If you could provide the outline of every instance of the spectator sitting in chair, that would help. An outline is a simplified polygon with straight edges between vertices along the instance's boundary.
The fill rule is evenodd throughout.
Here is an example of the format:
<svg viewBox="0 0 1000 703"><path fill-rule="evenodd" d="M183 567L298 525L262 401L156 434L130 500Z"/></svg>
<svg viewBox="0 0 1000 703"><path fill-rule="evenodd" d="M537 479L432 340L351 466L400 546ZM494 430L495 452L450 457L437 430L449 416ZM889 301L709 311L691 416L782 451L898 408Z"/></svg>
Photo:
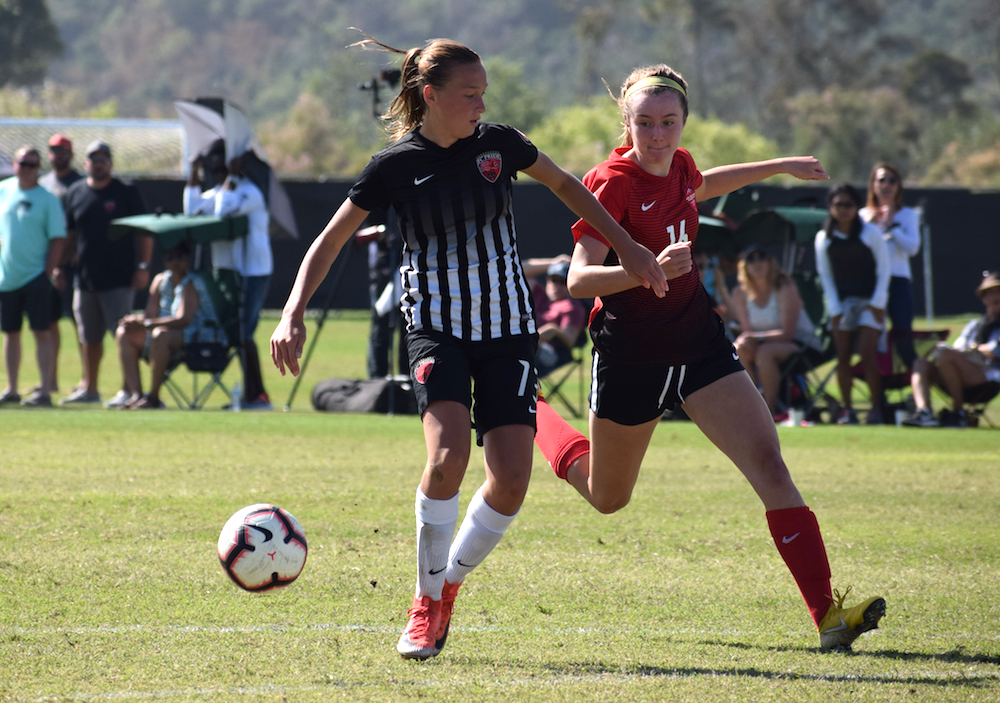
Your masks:
<svg viewBox="0 0 1000 703"><path fill-rule="evenodd" d="M805 310L796 283L782 270L778 261L758 245L750 245L738 263L738 285L731 294L732 312L740 326L741 332L734 345L741 361L753 380L761 389L764 399L777 423L788 418L779 414L778 399L781 374L780 365L792 355L809 346L818 348L819 344L814 327Z"/></svg>
<svg viewBox="0 0 1000 703"><path fill-rule="evenodd" d="M159 409L165 407L158 395L172 358L183 346L193 341L217 341L224 345L227 341L204 281L199 275L190 272L190 247L185 241L164 253L165 271L154 277L145 311L138 315L127 315L121 319L116 334L124 380L123 389L104 406L108 408ZM148 394L143 396L139 369L139 357L147 357L151 370L151 386Z"/></svg>
<svg viewBox="0 0 1000 703"><path fill-rule="evenodd" d="M905 425L924 427L944 426L965 428L970 426L969 417L963 406L965 398L970 396L988 400L1000 391L1000 277L1000 272L986 273L976 292L986 307L984 316L969 323L952 346L940 344L925 358L916 359L910 380L917 411L903 421ZM930 393L932 385L940 386L952 399L953 411L942 411L940 421L936 419L932 410Z"/></svg>
<svg viewBox="0 0 1000 703"><path fill-rule="evenodd" d="M567 277L569 268L568 257L564 255L550 260L534 259L528 260L525 265L526 275L530 277L545 261L550 261L545 269L546 277L544 287L539 284L532 285L532 296L535 307L539 339L536 361L537 375L540 379L571 360L573 348L586 324L586 312L582 303L570 296L567 286Z"/></svg>

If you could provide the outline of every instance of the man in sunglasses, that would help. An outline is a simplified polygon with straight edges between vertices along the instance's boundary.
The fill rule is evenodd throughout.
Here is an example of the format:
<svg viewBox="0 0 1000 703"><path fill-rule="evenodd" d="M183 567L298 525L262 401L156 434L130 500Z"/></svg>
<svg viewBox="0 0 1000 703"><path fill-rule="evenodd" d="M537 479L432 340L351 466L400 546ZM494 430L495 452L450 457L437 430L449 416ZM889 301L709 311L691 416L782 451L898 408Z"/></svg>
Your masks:
<svg viewBox="0 0 1000 703"><path fill-rule="evenodd" d="M98 139L87 146L84 166L88 177L70 186L65 199L67 232L71 248L75 251L73 262L75 266L73 309L82 348L83 376L81 387L60 401L60 405L93 405L102 403L98 388L98 373L104 349L103 341L106 332L113 336L120 319L133 311L134 293L149 286L149 268L153 251L153 241L149 236L137 235L111 240L108 235L111 220L146 213L146 208L137 187L113 177L112 147Z"/></svg>
<svg viewBox="0 0 1000 703"><path fill-rule="evenodd" d="M40 154L34 147L24 146L16 151L13 163L14 176L0 183L0 330L3 336L4 359L8 383L0 398L0 404L20 403L26 406L51 406L51 397L54 344L50 329L53 294L52 281L63 251L66 234L64 217L58 198L39 185ZM42 383L38 388L22 400L18 392L18 379L21 356L21 331L25 314L35 338L37 359Z"/></svg>

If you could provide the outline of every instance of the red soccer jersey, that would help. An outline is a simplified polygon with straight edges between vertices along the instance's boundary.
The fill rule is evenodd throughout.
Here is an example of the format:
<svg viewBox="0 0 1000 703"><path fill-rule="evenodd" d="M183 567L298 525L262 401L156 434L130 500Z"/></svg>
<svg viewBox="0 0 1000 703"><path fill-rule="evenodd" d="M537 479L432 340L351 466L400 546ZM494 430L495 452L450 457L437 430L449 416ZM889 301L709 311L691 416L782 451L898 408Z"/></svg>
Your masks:
<svg viewBox="0 0 1000 703"><path fill-rule="evenodd" d="M711 301L700 281L697 270L693 269L688 274L669 281L669 290L664 298L658 298L651 290L640 286L596 299L590 318L592 336L599 351L609 359L626 363L647 364L677 364L700 360L712 353L724 333L721 321L712 309ZM691 156L685 149L677 149L667 177L652 175L622 155L630 149L622 146L586 175L583 181L608 211L635 240L657 254L672 243L697 240L698 213L694 192L704 181ZM572 227L575 240L586 234L608 245L604 237L581 219ZM613 249L607 263L618 264Z"/></svg>

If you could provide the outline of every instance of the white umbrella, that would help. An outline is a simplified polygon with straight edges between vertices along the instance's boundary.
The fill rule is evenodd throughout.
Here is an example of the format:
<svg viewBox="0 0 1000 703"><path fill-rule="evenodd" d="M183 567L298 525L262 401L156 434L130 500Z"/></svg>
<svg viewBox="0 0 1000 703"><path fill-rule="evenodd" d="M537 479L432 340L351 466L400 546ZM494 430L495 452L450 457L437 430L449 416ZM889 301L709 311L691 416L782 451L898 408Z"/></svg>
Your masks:
<svg viewBox="0 0 1000 703"><path fill-rule="evenodd" d="M182 123L185 139L185 164L192 155L207 155L213 143L220 139L225 141L227 159L242 155L247 174L261 190L267 203L271 221L271 236L288 236L297 239L299 234L289 198L284 188L279 182L267 162L265 151L254 135L249 122L244 113L230 102L220 98L198 98L194 100L179 100L174 103Z"/></svg>

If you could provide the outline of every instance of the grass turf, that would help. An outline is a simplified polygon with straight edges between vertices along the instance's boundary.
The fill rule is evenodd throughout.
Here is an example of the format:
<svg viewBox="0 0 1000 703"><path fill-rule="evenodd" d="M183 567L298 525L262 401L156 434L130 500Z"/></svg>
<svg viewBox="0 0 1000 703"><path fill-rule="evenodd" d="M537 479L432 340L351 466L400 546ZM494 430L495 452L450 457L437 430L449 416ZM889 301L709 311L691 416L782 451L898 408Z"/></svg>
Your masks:
<svg viewBox="0 0 1000 703"><path fill-rule="evenodd" d="M655 434L631 505L614 516L600 516L549 471L539 455L525 508L493 555L469 577L460 594L448 646L439 658L422 664L401 660L393 651L412 593L414 574L413 493L424 459L419 423L415 418L308 413L308 387L324 375L358 375L337 363L363 364L363 319L328 321L321 353L293 413L130 412L3 409L0 473L0 654L0 700L330 701L436 700L824 701L828 700L923 701L1000 700L999 580L1000 490L996 433L988 430L925 430L889 427L779 428L787 462L822 526L837 588L854 584L856 597L883 594L889 605L882 629L860 638L853 655L821 655L815 630L767 531L761 506L738 473L688 422L664 422ZM232 511L265 500L290 509L304 525L311 550L302 578L279 593L251 596L226 580L213 553L220 528ZM482 477L482 458L474 454L462 496L463 509Z"/></svg>

